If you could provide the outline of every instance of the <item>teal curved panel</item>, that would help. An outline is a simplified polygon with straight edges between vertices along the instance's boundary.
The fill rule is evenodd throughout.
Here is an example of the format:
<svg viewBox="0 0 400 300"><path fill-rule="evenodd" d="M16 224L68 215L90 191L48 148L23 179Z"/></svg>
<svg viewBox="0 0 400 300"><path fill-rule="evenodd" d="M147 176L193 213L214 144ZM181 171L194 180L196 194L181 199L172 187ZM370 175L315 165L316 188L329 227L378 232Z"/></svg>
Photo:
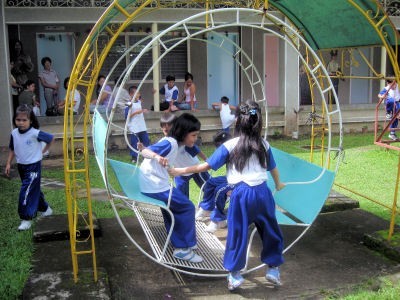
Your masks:
<svg viewBox="0 0 400 300"><path fill-rule="evenodd" d="M293 220L297 220L298 223L311 224L318 215L330 193L334 180L335 175L332 171L326 170L318 166L272 147L272 150L280 176L281 181L286 183L295 182L300 184L288 184L283 190L275 192L274 197L276 204L286 212L285 215ZM275 186L271 177L267 183L271 190L275 191Z"/></svg>

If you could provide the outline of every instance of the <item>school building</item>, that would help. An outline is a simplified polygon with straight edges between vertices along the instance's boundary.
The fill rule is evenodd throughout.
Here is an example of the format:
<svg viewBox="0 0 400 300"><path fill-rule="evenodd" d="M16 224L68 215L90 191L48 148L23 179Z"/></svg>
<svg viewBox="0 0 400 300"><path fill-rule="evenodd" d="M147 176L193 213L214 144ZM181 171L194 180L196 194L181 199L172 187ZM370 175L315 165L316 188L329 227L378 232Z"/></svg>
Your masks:
<svg viewBox="0 0 400 300"><path fill-rule="evenodd" d="M227 39L231 44L232 50L238 45L249 57L263 82L266 97L268 101L270 133L279 132L286 135L296 132L307 133L311 105L300 105L300 70L302 62L285 40L274 35L249 27L237 26L215 32L207 33L200 37L186 41L173 49L161 64L158 70L159 86L163 84L168 73L176 76L176 85L182 90L184 79L184 74L188 71L193 74L197 90L199 117L212 124L219 123L218 113L210 110L212 102L216 102L223 96L228 96L232 105L251 97L251 87L245 83L243 69L233 60L231 55L221 52L217 46ZM52 66L57 72L61 82L69 75L78 54L93 26L112 1L104 0L8 0L0 2L0 31L3 38L0 41L0 68L6 71L0 79L0 100L3 108L0 112L0 124L3 129L0 133L0 147L3 149L7 147L12 126L12 101L9 77L10 71L10 62L14 45L17 40L22 42L25 54L30 56L35 68L28 76L36 82L36 94L40 97L42 116L39 120L44 130L52 132L61 137L63 126L63 117L44 117L45 106L43 90L38 81L38 75L42 68L40 61L43 56L50 56L53 62ZM339 62L343 76L339 83L338 96L346 131L358 130L366 126L373 130L375 107L378 93L385 81L376 74L386 74L390 72L390 66L380 46L369 46L358 49L346 48L338 49ZM136 43L151 32L160 31L183 19L205 10L205 4L201 2L163 0L148 6L166 3L165 7L136 19L119 37L110 51L100 73L106 75L121 55ZM143 58L131 74L128 85L134 85L138 83L156 59L149 54ZM380 0L380 4L384 7L395 27L400 29L400 13L395 7L395 1ZM146 101L143 106L149 109L155 100L152 91L154 78L150 75L144 82L141 94ZM328 63L331 49L323 49L318 52L322 61ZM156 127L159 114L155 112L147 116ZM127 57L118 67L122 73L131 58ZM99 36L98 46L106 45L108 36ZM61 83L60 92L60 100L66 95ZM278 11L272 11L278 17L284 19L284 15ZM180 32L170 32L169 36L180 35ZM131 56L141 49L133 48ZM190 26L204 26L204 24L193 24ZM348 26L358 26L350 22ZM332 32L332 38L338 33ZM248 4L240 2L244 7Z"/></svg>

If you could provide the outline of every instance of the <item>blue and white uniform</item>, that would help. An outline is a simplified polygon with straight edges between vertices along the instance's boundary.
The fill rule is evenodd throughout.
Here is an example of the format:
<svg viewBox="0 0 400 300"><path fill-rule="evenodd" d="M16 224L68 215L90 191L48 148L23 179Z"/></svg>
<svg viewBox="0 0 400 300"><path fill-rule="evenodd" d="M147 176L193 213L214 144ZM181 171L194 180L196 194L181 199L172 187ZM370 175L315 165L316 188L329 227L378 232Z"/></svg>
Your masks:
<svg viewBox="0 0 400 300"><path fill-rule="evenodd" d="M177 160L173 167L186 167L193 166L199 164L199 160L197 156L201 151L197 145L192 146L194 147L180 146L178 149ZM209 172L202 172L200 173L193 173L175 177L175 181L176 187L184 193L189 198L189 182L192 177L200 189L204 183L210 178Z"/></svg>
<svg viewBox="0 0 400 300"><path fill-rule="evenodd" d="M175 219L175 225L171 237L171 243L176 248L188 248L196 245L195 214L195 206L180 190L174 187L172 193L170 205L170 209L174 215ZM146 195L155 199L163 201L167 204L170 190L169 175L166 168L162 167L155 159L144 159L141 165L140 184L141 192ZM175 165L178 158L178 145L176 140L171 137L164 137L158 142L148 147L152 151L163 157L167 158L171 165ZM163 212L164 220L167 231L169 231L171 224L170 216Z"/></svg>
<svg viewBox="0 0 400 300"><path fill-rule="evenodd" d="M222 124L222 128L224 131L229 133L229 129L231 125L235 122L235 115L232 114L230 108L229 104L221 102L220 109L220 117Z"/></svg>
<svg viewBox="0 0 400 300"><path fill-rule="evenodd" d="M397 85L395 89L390 89L391 83L384 88L380 91L379 95L384 95L387 91L387 95L385 103L386 105L386 113L390 114L395 115L400 108L400 102L399 104L400 98L400 92L398 87ZM393 129L392 133L394 133L394 129L397 128L398 124L398 119L396 118L390 126L391 129Z"/></svg>
<svg viewBox="0 0 400 300"><path fill-rule="evenodd" d="M16 128L11 133L9 148L14 152L17 163L18 171L22 182L19 197L19 202L18 211L19 215L22 220L30 220L34 218L39 210L43 212L47 210L48 204L45 200L44 195L41 190L41 172L42 150L41 142L50 143L53 139L52 135L32 127L25 131L21 131Z"/></svg>
<svg viewBox="0 0 400 300"><path fill-rule="evenodd" d="M210 218L211 221L218 222L226 220L226 216L224 211L227 198L227 193L233 190L234 185L228 184L226 176L218 176L216 177L210 177L205 184L203 190L203 198L199 205L202 209L207 211L211 211Z"/></svg>
<svg viewBox="0 0 400 300"><path fill-rule="evenodd" d="M267 169L261 167L256 156L252 156L242 172L237 171L234 166L227 170L227 183L235 185L230 198L230 206L228 212L228 231L224 261L224 267L231 272L240 271L245 265L248 236L248 227L251 223L255 224L262 239L263 247L261 254L261 261L270 266L280 266L283 262L283 239L275 214L275 202L271 192L266 183L267 177L267 171L273 170L276 166L269 144L265 142L266 149L268 154ZM221 145L207 161L212 169L216 170L228 162L229 155L238 143L239 139L238 137L228 141Z"/></svg>
<svg viewBox="0 0 400 300"><path fill-rule="evenodd" d="M130 132L134 133L130 135L130 143L134 149L138 150L137 145L139 141L146 147L150 145L150 141L144 117L143 112L139 114L135 114L134 116L130 117L131 114L137 111L142 110L141 101L137 100L138 101L133 101L128 113L129 119L127 126ZM130 149L130 154L133 159L137 158L138 153Z"/></svg>

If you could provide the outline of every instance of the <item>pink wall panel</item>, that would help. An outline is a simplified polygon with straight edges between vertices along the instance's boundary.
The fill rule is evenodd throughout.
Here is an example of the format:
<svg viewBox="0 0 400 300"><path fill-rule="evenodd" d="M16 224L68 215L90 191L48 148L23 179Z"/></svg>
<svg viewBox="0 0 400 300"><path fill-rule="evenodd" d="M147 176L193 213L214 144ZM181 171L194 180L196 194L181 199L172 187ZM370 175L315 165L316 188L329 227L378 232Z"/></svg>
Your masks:
<svg viewBox="0 0 400 300"><path fill-rule="evenodd" d="M279 106L279 38L275 36L266 34L264 40L264 45L265 53L264 51L265 73L265 87L268 106Z"/></svg>

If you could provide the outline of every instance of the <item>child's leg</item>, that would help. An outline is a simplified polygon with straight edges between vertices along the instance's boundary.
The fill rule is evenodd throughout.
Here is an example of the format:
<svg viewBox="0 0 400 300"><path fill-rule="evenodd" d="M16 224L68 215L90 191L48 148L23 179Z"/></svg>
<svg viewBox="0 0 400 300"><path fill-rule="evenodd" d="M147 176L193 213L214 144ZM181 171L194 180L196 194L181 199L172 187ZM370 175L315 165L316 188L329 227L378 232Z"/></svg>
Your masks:
<svg viewBox="0 0 400 300"><path fill-rule="evenodd" d="M261 261L270 266L276 267L282 264L284 260L282 255L283 251L283 237L276 218L275 211L275 203L270 189L265 184L257 187L260 196L258 200L255 213L252 217L262 240L263 246L261 254Z"/></svg>
<svg viewBox="0 0 400 300"><path fill-rule="evenodd" d="M40 186L41 170L41 161L33 164L25 165L18 164L18 171L20 175L22 183L20 192L19 197L19 201L18 212L21 219L26 220L30 220L36 216L38 209L39 203L40 201L40 208L46 210L48 205L44 198L41 194Z"/></svg>
<svg viewBox="0 0 400 300"><path fill-rule="evenodd" d="M193 175L188 175L190 176L179 176L175 177L175 184L176 188L182 192L182 193L188 197L189 197L189 182Z"/></svg>
<svg viewBox="0 0 400 300"><path fill-rule="evenodd" d="M171 241L172 245L176 248L189 248L195 246L197 242L196 240L195 217L195 206L179 189L173 188L170 206L171 211L174 215L175 221L175 225L171 237ZM169 194L169 190L159 193L142 193L155 199L157 199L167 203ZM166 225L167 231L169 231L171 224L171 219L164 217Z"/></svg>
<svg viewBox="0 0 400 300"><path fill-rule="evenodd" d="M147 132L148 131L143 131L138 133L138 136L142 144L147 147L148 146L150 145L150 141L149 136Z"/></svg>
<svg viewBox="0 0 400 300"><path fill-rule="evenodd" d="M213 210L215 207L215 192L216 188L222 184L227 182L225 176L219 176L217 177L210 177L206 182L203 188L203 198L199 205L202 209L209 211Z"/></svg>
<svg viewBox="0 0 400 300"><path fill-rule="evenodd" d="M249 222L247 208L248 203L254 198L252 188L242 182L236 186L231 195L231 200L228 212L228 232L226 242L226 247L223 264L225 268L231 272L236 272L241 270L245 266L247 249L248 229Z"/></svg>
<svg viewBox="0 0 400 300"><path fill-rule="evenodd" d="M215 222L218 222L226 220L225 207L227 198L227 194L228 192L233 190L233 185L230 185L226 183L226 184L218 186L215 193L214 197L215 201L215 207L212 212L210 216L210 219Z"/></svg>
<svg viewBox="0 0 400 300"><path fill-rule="evenodd" d="M387 98L386 101L386 112L390 114L394 112L395 104L395 100L392 98Z"/></svg>
<svg viewBox="0 0 400 300"><path fill-rule="evenodd" d="M137 144L139 140L136 134L131 134L130 137L130 143L133 148L137 150ZM130 150L130 154L132 158L132 159L136 159L137 157L137 153L131 149Z"/></svg>
<svg viewBox="0 0 400 300"><path fill-rule="evenodd" d="M208 172L202 172L200 173L194 173L192 177L196 183L199 188L201 188L210 178L210 176Z"/></svg>

